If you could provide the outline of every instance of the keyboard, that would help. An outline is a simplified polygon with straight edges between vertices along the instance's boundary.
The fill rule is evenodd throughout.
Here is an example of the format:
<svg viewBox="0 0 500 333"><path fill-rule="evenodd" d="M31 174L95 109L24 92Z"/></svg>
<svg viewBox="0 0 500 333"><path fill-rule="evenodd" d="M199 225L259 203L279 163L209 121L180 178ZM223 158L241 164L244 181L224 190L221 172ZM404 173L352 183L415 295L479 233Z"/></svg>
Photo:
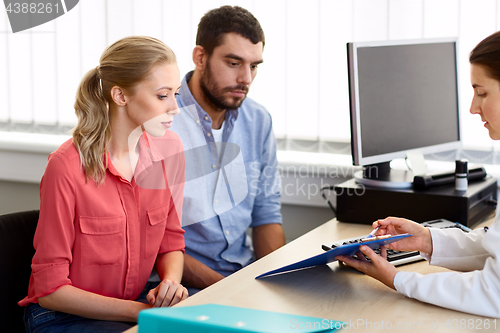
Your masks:
<svg viewBox="0 0 500 333"><path fill-rule="evenodd" d="M387 260L396 266L414 262L424 260L420 255L419 251L413 251L409 252L405 251L398 251L387 249ZM435 219L437 220L427 221L420 224L425 227L440 228L440 229L457 228L465 232L470 232L471 229L457 222L452 222L445 219ZM364 235L362 236L354 237L346 239L335 241L331 243L322 244L322 249L326 251L330 250L338 246L343 245L362 242L360 241L369 235ZM378 254L380 254L380 247L373 250ZM369 260L366 256L364 257Z"/></svg>

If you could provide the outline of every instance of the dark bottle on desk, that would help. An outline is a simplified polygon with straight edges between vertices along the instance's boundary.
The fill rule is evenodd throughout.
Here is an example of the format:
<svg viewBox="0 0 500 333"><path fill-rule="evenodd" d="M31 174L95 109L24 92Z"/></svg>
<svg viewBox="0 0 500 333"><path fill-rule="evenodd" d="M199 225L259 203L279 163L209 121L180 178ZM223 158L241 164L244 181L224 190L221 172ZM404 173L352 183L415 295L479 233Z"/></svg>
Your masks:
<svg viewBox="0 0 500 333"><path fill-rule="evenodd" d="M460 160L456 160L455 181L455 189L458 191L466 191L468 186L468 162L465 158Z"/></svg>

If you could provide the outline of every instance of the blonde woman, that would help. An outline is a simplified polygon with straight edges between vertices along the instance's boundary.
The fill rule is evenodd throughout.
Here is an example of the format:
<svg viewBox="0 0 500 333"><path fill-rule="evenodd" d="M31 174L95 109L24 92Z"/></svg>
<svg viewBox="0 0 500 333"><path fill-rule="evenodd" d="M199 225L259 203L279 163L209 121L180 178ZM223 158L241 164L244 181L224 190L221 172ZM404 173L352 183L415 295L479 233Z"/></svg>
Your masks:
<svg viewBox="0 0 500 333"><path fill-rule="evenodd" d="M171 125L173 116L179 112L176 99L180 83L180 76L174 53L162 41L147 37L128 37L118 41L106 49L100 59L100 65L88 72L82 80L77 92L75 106L78 122L72 137L51 154L40 187L40 217L34 240L36 252L33 258L28 296L18 303L26 307L25 320L27 332L121 332L137 321L138 312L149 307L172 306L187 297L187 290L180 284L183 267L184 240L181 225L184 167L182 145L177 135L167 130ZM137 301L154 266L162 281L147 294L147 303Z"/></svg>

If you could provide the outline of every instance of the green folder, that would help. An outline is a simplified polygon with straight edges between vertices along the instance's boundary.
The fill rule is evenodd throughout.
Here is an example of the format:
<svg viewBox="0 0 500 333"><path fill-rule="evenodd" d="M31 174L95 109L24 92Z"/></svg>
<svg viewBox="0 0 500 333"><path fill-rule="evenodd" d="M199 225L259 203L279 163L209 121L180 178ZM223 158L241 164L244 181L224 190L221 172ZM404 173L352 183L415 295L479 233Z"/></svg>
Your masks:
<svg viewBox="0 0 500 333"><path fill-rule="evenodd" d="M347 327L348 323L327 319L280 313L214 304L206 304L204 305L167 308L157 308L140 311L138 321L138 333L145 333L170 332L197 333L202 332L206 333L243 332L335 332L343 327Z"/></svg>

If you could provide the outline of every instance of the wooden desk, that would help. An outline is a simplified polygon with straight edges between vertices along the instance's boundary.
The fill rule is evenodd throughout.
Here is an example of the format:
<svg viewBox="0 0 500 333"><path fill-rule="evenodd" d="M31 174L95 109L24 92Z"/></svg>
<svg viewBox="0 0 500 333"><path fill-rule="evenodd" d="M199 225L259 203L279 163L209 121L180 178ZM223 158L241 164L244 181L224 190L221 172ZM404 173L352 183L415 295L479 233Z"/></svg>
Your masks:
<svg viewBox="0 0 500 333"><path fill-rule="evenodd" d="M410 332L463 332L472 331L468 325L484 331L500 331L500 321L446 309L408 298L373 279L348 267L339 267L337 262L325 265L255 280L257 275L271 270L323 252L320 245L326 242L367 234L372 230L371 226L340 223L335 220L331 220L274 252L182 302L177 306L187 306L211 303L243 307L344 321L357 332L385 332L389 329ZM400 270L427 273L447 271L447 269L431 266L424 261L398 267ZM138 331L135 327L125 332L130 333ZM492 224L491 219L484 224ZM491 328L486 329L488 321Z"/></svg>

